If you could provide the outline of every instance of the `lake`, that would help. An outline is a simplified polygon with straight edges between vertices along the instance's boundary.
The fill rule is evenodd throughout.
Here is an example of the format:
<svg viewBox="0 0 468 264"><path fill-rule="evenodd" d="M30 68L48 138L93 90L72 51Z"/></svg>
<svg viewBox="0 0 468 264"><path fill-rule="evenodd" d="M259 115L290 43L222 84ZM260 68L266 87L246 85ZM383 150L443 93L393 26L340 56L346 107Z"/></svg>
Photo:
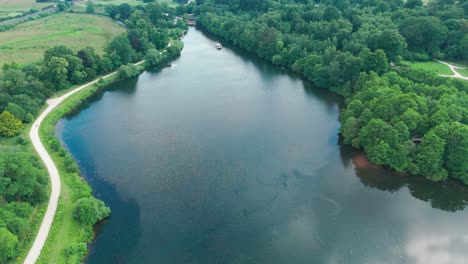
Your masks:
<svg viewBox="0 0 468 264"><path fill-rule="evenodd" d="M230 263L298 263L422 263L468 263L468 209L468 189L457 182L433 183L421 177L411 177L370 165L362 153L342 144L338 135L341 98L325 90L317 88L297 76L223 43L224 49L215 50L216 39L192 28L184 38L185 47L180 57L172 62L172 67L145 72L137 78L117 82L88 100L76 111L61 119L57 125L57 135L79 164L83 176L91 185L95 195L106 202L112 209L112 217L96 228L96 236L85 263L188 263L193 264Z"/></svg>

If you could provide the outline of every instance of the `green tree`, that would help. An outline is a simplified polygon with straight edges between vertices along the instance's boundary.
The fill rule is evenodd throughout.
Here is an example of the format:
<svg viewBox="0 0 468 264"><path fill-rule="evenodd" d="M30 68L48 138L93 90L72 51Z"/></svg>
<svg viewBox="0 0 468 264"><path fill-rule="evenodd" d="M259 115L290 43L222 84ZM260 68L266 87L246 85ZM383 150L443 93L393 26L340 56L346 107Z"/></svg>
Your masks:
<svg viewBox="0 0 468 264"><path fill-rule="evenodd" d="M447 27L443 25L441 21L436 17L431 17L410 17L403 21L400 30L401 33L405 38L408 45L408 48L414 51L421 51L431 55L438 56L440 52L440 47L445 40L447 33Z"/></svg>
<svg viewBox="0 0 468 264"><path fill-rule="evenodd" d="M49 82L52 87L56 87L57 90L63 89L69 86L68 80L68 68L69 64L67 60L63 58L54 56L49 59L45 64L45 74L44 74L46 78Z"/></svg>
<svg viewBox="0 0 468 264"><path fill-rule="evenodd" d="M111 59L107 56L105 56L100 60L99 65L99 70L100 74L103 74L111 72L114 68L114 66Z"/></svg>
<svg viewBox="0 0 468 264"><path fill-rule="evenodd" d="M418 7L422 7L423 5L423 1L421 0L407 0L404 6L404 7L412 9Z"/></svg>
<svg viewBox="0 0 468 264"><path fill-rule="evenodd" d="M96 223L104 219L110 215L110 210L103 202L92 197L87 198L82 198L77 201L74 206L74 216L77 221L83 225L92 226Z"/></svg>
<svg viewBox="0 0 468 264"><path fill-rule="evenodd" d="M95 7L93 3L89 0L88 0L86 9L86 13L92 14L95 13Z"/></svg>
<svg viewBox="0 0 468 264"><path fill-rule="evenodd" d="M18 119L13 115L7 111L3 111L0 115L0 133L1 135L11 137L17 135L24 127L21 121L21 120Z"/></svg>
<svg viewBox="0 0 468 264"><path fill-rule="evenodd" d="M133 64L128 64L126 65L122 65L118 70L118 76L123 79L125 79L137 76L140 72L139 73L138 67Z"/></svg>
<svg viewBox="0 0 468 264"><path fill-rule="evenodd" d="M340 12L336 7L332 6L327 6L324 11L322 17L325 21L330 21L338 19L341 17Z"/></svg>
<svg viewBox="0 0 468 264"><path fill-rule="evenodd" d="M382 74L388 71L389 67L388 62L386 55L382 50L378 50L372 53L369 49L365 48L359 55L359 56L362 60L362 70L368 72L374 71L375 72L379 74Z"/></svg>
<svg viewBox="0 0 468 264"><path fill-rule="evenodd" d="M18 242L18 238L8 230L5 228L0 228L0 262L5 263L12 258L17 254L16 249L16 247Z"/></svg>
<svg viewBox="0 0 468 264"><path fill-rule="evenodd" d="M120 17L119 15L120 20L125 20L129 18L131 14L132 10L132 8L129 4L125 3L124 3L120 5L119 6L119 11Z"/></svg>
<svg viewBox="0 0 468 264"><path fill-rule="evenodd" d="M131 61L132 55L134 52L131 46L126 34L122 34L112 40L107 49L108 54L112 55L114 54L118 55L120 59L122 64L127 64Z"/></svg>
<svg viewBox="0 0 468 264"><path fill-rule="evenodd" d="M443 167L443 158L445 147L446 142L435 134L432 130L424 135L422 143L420 148L416 156L415 162L419 169L419 173L423 175L429 179L435 181L441 181L446 180L448 175L447 171Z"/></svg>
<svg viewBox="0 0 468 264"><path fill-rule="evenodd" d="M147 65L152 66L157 65L161 63L163 58L159 51L155 49L149 49L145 57L145 59L147 63Z"/></svg>
<svg viewBox="0 0 468 264"><path fill-rule="evenodd" d="M359 123L354 117L350 117L345 120L341 129L345 144L351 144L353 140L359 136L359 130L360 128Z"/></svg>
<svg viewBox="0 0 468 264"><path fill-rule="evenodd" d="M384 29L376 40L374 45L376 49L380 49L384 50L387 56L390 61L397 61L399 56L403 55L403 53L407 46L406 40L404 38L397 30L389 29Z"/></svg>
<svg viewBox="0 0 468 264"><path fill-rule="evenodd" d="M462 181L467 185L468 183L468 125L457 122L453 122L451 123L443 123L437 126L434 130L436 131L437 135L444 139L446 143L445 148L445 153L444 166L448 171L450 176L454 178L458 179Z"/></svg>
<svg viewBox="0 0 468 264"><path fill-rule="evenodd" d="M24 119L26 115L26 111L18 105L14 103L8 103L7 107L5 108L5 112L6 111L14 115L17 119L21 120L25 120Z"/></svg>

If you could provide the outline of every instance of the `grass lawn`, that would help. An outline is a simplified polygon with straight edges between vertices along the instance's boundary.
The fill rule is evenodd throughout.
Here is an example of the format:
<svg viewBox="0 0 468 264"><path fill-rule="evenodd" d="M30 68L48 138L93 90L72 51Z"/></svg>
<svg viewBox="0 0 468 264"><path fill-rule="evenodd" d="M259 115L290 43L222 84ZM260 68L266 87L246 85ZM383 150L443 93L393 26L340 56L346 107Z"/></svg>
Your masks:
<svg viewBox="0 0 468 264"><path fill-rule="evenodd" d="M445 65L435 61L421 62L413 62L405 61L401 63L415 69L422 69L439 74L451 75L453 74L448 66Z"/></svg>
<svg viewBox="0 0 468 264"><path fill-rule="evenodd" d="M83 14L59 13L36 20L23 23L11 29L4 32L0 32L0 65L6 62L10 62L14 61L21 64L37 61L42 58L44 50L56 45L64 45L72 49L77 50L86 46L90 46L95 48L97 52L102 54L107 43L114 37L124 32L125 29L110 19L102 16Z"/></svg>
<svg viewBox="0 0 468 264"><path fill-rule="evenodd" d="M457 69L455 70L463 76L466 77L468 77L468 69Z"/></svg>

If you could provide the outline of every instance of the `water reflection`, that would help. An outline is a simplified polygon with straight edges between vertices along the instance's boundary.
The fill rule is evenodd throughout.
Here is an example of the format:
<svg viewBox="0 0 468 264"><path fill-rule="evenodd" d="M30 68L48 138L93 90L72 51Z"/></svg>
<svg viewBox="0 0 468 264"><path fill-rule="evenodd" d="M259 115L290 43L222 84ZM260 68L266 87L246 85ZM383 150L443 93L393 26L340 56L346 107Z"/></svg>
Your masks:
<svg viewBox="0 0 468 264"><path fill-rule="evenodd" d="M446 211L454 212L464 210L468 202L468 187L454 180L450 180L440 183L431 182L423 177L417 176L412 176L405 174L400 174L392 170L373 165L368 161L363 152L351 148L343 144L340 144L340 151L343 162L347 165L351 161L360 180L365 186L378 189L384 191L395 192L399 191L402 187L407 187L410 194L417 199L430 203L432 208L436 208Z"/></svg>
<svg viewBox="0 0 468 264"><path fill-rule="evenodd" d="M97 102L101 100L104 96L106 92L113 92L120 93L126 95L133 95L136 91L138 79L140 77L135 77L119 82L108 85L101 88L93 95L85 100L80 106L73 110L64 117L68 120L71 120L81 112L87 109Z"/></svg>
<svg viewBox="0 0 468 264"><path fill-rule="evenodd" d="M466 256L456 248L452 240L462 245L463 236L468 234L463 222L468 213L464 209L466 188L451 182L441 185L432 183L422 178L403 176L368 164L362 153L342 144L338 136L339 99L327 91L318 89L281 69L233 51L226 45L222 52L215 50L209 38L197 31L188 33L184 51L173 67L140 75L137 82L120 82L116 89L129 89L130 93L113 90L69 120L63 120L62 138L78 160L95 192L111 205L114 213L108 224L102 226L86 263L247 263L292 264L327 263L413 263L428 261L423 257L434 246L434 259L460 261ZM440 245L430 241L436 236L444 238Z"/></svg>

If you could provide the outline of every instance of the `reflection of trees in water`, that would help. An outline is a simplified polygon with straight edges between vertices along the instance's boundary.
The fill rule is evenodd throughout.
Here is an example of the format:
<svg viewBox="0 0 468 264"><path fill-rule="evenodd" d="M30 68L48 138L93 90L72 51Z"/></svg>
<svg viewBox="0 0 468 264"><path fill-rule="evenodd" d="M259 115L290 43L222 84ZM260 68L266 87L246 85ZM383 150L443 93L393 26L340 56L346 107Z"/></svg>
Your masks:
<svg viewBox="0 0 468 264"><path fill-rule="evenodd" d="M109 91L112 92L117 91L122 94L127 95L132 95L135 93L137 85L138 77L128 79L124 80L113 83L100 88L97 92L87 99L81 104L65 116L66 119L69 120L76 116L82 111L90 107L94 103L100 101L103 97L104 93Z"/></svg>
<svg viewBox="0 0 468 264"><path fill-rule="evenodd" d="M415 176L403 175L389 169L375 166L367 162L364 165L361 161L357 165L356 159L362 160L365 157L363 152L343 144L340 138L340 152L343 164L346 166L354 165L356 174L360 180L365 186L378 189L384 191L394 192L399 191L402 187L406 186L412 196L420 200L430 203L433 208L454 212L464 209L468 203L468 187L454 180L449 180L445 182L432 182L421 176Z"/></svg>

